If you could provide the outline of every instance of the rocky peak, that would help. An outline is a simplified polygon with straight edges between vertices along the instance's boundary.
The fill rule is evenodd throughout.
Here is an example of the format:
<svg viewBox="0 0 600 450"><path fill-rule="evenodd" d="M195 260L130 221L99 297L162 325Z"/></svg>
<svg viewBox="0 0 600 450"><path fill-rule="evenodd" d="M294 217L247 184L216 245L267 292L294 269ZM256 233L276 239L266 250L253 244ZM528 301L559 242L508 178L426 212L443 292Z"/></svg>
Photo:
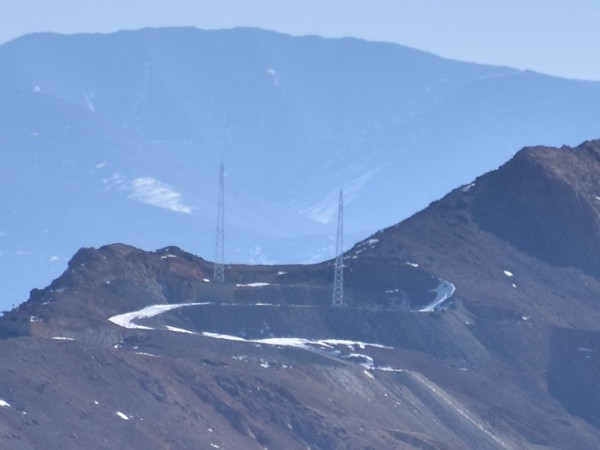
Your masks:
<svg viewBox="0 0 600 450"><path fill-rule="evenodd" d="M476 187L473 191L473 217L481 228L498 236L520 249L554 265L578 267L596 276L600 276L600 177L600 141L589 141L575 148L530 147L522 150L510 161L495 171L476 179Z"/></svg>

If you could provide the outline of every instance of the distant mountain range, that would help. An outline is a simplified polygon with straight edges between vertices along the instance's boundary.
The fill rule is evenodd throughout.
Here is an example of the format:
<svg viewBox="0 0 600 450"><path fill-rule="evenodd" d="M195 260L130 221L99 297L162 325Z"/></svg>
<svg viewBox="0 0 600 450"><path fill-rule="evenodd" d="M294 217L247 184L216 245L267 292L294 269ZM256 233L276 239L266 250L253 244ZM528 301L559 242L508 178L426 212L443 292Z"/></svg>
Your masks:
<svg viewBox="0 0 600 450"><path fill-rule="evenodd" d="M179 28L65 36L45 33L25 36L0 46L0 180L2 219L0 223L0 268L3 274L0 305L18 304L32 285L43 286L62 271L69 256L78 248L122 241L149 250L175 244L209 258L214 250L218 165L222 158L226 166L226 259L233 262L314 262L332 257L337 193L342 185L346 194L346 242L350 243L410 215L452 188L506 161L519 148L532 142L550 145L575 144L599 135L600 83L565 80L509 68L460 63L397 45L348 39L299 38L256 29L213 31Z"/></svg>
<svg viewBox="0 0 600 450"><path fill-rule="evenodd" d="M502 167L456 189L403 222L375 233L345 252L345 306L331 308L333 261L310 265L227 265L225 283L210 282L212 263L173 246L149 253L124 244L82 249L70 260L67 271L44 289L33 291L29 300L0 319L0 446L4 448L153 448L420 449L595 449L600 439L600 363L600 262L600 141L589 141L576 148L526 147Z"/></svg>

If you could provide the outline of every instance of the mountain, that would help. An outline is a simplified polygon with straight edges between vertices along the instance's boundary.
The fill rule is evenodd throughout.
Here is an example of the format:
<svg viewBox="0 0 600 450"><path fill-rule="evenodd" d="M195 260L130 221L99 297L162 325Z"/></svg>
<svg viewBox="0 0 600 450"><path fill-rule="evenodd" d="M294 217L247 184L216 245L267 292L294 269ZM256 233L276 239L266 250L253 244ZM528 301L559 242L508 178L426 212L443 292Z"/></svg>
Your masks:
<svg viewBox="0 0 600 450"><path fill-rule="evenodd" d="M174 244L208 256L213 248L219 159L226 164L226 257L231 262L264 263L316 262L333 256L337 191L343 184L347 198L346 219L347 242L354 242L419 210L452 188L506 161L518 149L531 142L549 145L574 144L598 135L600 84L559 79L514 69L456 62L394 44L314 37L295 37L254 29L204 31L187 27L67 36L47 33L28 35L0 46L0 146L4 160L0 168L1 209L5 212L0 228L0 268L3 274L1 305L19 304L31 286L43 286L62 272L68 259L78 248L123 241L147 250Z"/></svg>
<svg viewBox="0 0 600 450"><path fill-rule="evenodd" d="M45 289L32 291L30 299L0 319L0 378L0 440L5 448L35 448L41 445L59 448L268 448L363 449L367 448L594 449L600 437L599 391L600 313L600 277L595 250L600 242L600 141L588 141L575 148L530 147L522 150L500 168L454 190L412 217L366 238L345 253L344 307L331 308L333 261L309 265L227 265L225 283L210 283L212 263L172 246L150 253L122 243L80 250L70 261L68 269Z"/></svg>

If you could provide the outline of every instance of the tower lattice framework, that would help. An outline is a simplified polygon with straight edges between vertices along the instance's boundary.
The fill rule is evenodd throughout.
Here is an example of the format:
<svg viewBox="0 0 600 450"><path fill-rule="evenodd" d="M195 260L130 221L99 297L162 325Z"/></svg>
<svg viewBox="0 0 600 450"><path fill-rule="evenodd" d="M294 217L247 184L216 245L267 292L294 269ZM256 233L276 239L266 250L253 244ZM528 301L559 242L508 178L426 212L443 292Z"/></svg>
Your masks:
<svg viewBox="0 0 600 450"><path fill-rule="evenodd" d="M221 160L220 169L218 191L217 219L215 252L213 280L221 283L225 281L224 266L224 165Z"/></svg>
<svg viewBox="0 0 600 450"><path fill-rule="evenodd" d="M344 305L343 292L343 215L344 211L343 196L343 192L341 189L339 195L338 220L338 224L336 244L336 254L334 270L334 275L333 294L332 305L336 307Z"/></svg>

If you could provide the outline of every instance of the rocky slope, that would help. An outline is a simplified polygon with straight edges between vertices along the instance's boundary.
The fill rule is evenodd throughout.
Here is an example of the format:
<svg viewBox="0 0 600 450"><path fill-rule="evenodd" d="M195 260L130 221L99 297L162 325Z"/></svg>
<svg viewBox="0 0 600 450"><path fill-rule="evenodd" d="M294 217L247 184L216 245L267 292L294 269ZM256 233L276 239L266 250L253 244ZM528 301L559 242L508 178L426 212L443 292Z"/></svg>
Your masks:
<svg viewBox="0 0 600 450"><path fill-rule="evenodd" d="M227 266L225 284L210 283L212 264L174 247L148 253L121 243L77 252L65 273L45 289L33 291L29 300L1 318L0 398L9 406L0 406L0 438L3 448L38 448L43 445L64 448L351 448L488 449L595 448L600 437L598 352L600 348L600 283L596 253L600 228L600 141L589 141L576 148L525 148L505 165L457 189L414 216L357 244L345 256L345 308L330 308L332 262L303 266Z"/></svg>

